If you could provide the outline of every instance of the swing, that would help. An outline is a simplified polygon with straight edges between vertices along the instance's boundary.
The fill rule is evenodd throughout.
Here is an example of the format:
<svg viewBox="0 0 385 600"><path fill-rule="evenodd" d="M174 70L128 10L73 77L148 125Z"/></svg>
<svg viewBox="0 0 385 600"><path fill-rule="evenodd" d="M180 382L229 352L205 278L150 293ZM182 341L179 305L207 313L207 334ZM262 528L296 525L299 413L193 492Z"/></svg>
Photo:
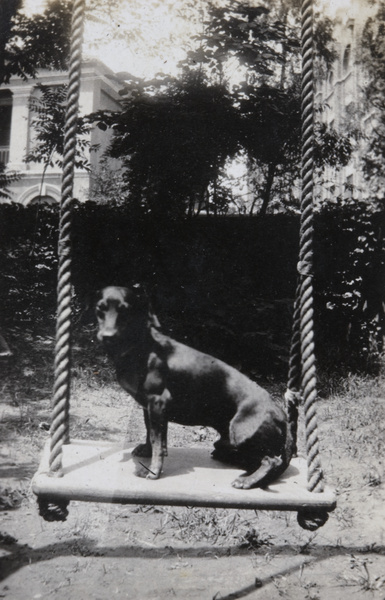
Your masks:
<svg viewBox="0 0 385 600"><path fill-rule="evenodd" d="M69 84L66 113L62 190L59 231L58 311L55 356L55 377L50 441L46 445L39 468L32 481L32 488L38 499L40 514L48 521L65 520L68 514L68 505L71 500L114 503L236 508L263 510L297 511L299 524L305 529L314 530L323 525L337 504L332 490L325 488L319 452L316 410L316 376L313 335L312 261L313 213L313 77L312 0L302 0L302 144L302 173L303 183L301 205L300 251L298 267L298 283L294 312L288 385L285 396L290 427L296 447L298 408L299 402L303 399L304 410L307 460L295 456L285 473L265 489L238 490L231 487L231 483L242 471L217 463L202 449L170 448L162 478L157 481L135 476L136 460L131 455L131 448L106 442L69 440L70 354L71 287L70 279L71 263L70 233L80 76L81 54L85 0L74 0L72 24Z"/></svg>

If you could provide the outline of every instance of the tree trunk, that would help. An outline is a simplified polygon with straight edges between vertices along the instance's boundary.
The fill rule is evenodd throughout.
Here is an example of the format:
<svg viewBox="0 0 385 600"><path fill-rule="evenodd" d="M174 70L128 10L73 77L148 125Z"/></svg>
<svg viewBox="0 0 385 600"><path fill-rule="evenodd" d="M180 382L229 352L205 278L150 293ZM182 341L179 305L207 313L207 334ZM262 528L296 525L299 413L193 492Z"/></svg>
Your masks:
<svg viewBox="0 0 385 600"><path fill-rule="evenodd" d="M270 163L268 167L268 171L267 175L266 182L262 198L262 205L260 210L258 214L260 216L266 216L267 209L270 199L271 191L273 183L276 170L276 164Z"/></svg>

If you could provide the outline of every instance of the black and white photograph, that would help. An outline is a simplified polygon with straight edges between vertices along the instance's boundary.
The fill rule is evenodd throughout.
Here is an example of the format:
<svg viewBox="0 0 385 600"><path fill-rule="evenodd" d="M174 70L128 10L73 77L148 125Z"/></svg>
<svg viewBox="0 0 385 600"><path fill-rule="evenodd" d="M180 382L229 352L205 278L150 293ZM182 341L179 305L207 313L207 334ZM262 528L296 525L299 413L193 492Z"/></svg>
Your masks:
<svg viewBox="0 0 385 600"><path fill-rule="evenodd" d="M0 0L0 598L8 600L237 600L385 600L385 0Z"/></svg>

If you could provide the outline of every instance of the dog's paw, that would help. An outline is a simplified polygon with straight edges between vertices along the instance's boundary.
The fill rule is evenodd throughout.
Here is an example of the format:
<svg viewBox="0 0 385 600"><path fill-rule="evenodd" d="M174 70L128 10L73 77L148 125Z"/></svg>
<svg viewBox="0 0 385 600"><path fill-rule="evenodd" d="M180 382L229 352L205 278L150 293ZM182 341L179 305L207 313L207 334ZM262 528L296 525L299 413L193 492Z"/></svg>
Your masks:
<svg viewBox="0 0 385 600"><path fill-rule="evenodd" d="M154 471L149 467L144 464L139 462L135 469L135 475L138 477L146 479L150 479L154 480L159 478L160 476L160 472L158 473Z"/></svg>
<svg viewBox="0 0 385 600"><path fill-rule="evenodd" d="M255 486L255 482L250 479L249 477L245 476L241 476L239 477L233 481L231 485L235 488L240 489L250 489L250 488Z"/></svg>
<svg viewBox="0 0 385 600"><path fill-rule="evenodd" d="M132 455L134 456L146 458L147 457L151 457L152 455L152 449L151 445L144 443L145 444L140 444L133 449L132 451Z"/></svg>

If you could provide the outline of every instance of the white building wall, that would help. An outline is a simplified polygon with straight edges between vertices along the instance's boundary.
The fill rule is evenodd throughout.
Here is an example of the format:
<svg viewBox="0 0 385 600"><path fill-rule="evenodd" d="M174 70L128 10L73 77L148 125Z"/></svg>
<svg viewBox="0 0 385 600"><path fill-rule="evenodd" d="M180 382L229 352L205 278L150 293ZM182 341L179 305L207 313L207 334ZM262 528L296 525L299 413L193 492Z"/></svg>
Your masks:
<svg viewBox="0 0 385 600"><path fill-rule="evenodd" d="M62 169L56 166L47 168L43 183L42 178L44 166L40 163L31 162L25 163L25 156L33 149L33 129L31 123L35 115L29 108L29 104L38 84L50 86L60 85L68 83L68 73L41 70L36 78L26 82L19 78L14 77L8 85L1 88L11 90L13 103L9 154L8 171L15 171L20 175L20 179L9 186L12 201L28 204L41 196L47 197L53 201L60 201ZM83 61L82 68L79 103L79 114L84 115L100 109L120 110L119 95L120 84L111 70L97 60ZM92 174L83 169L76 169L74 180L74 197L81 201L87 200L91 191L93 178ZM99 162L111 136L110 132L103 132L96 128L91 131L89 138L91 144L100 144L100 150L90 153L90 161L92 169L97 172Z"/></svg>

